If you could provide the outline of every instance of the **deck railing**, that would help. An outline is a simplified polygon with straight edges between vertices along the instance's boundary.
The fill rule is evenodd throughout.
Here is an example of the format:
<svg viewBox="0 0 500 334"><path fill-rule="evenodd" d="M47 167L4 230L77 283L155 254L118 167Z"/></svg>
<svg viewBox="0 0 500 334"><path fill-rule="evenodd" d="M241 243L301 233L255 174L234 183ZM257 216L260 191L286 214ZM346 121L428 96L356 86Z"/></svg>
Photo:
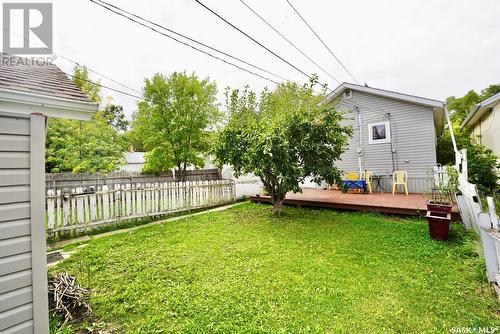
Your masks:
<svg viewBox="0 0 500 334"><path fill-rule="evenodd" d="M183 211L220 205L235 201L235 189L234 182L229 180L217 180L215 181L208 181L149 183L138 183L118 184L111 186L103 185L96 188L91 187L85 188L80 187L60 190L48 190L46 198L47 216L47 232L49 236L69 233L73 231L84 232L96 227L112 224L119 224L124 221L168 214Z"/></svg>

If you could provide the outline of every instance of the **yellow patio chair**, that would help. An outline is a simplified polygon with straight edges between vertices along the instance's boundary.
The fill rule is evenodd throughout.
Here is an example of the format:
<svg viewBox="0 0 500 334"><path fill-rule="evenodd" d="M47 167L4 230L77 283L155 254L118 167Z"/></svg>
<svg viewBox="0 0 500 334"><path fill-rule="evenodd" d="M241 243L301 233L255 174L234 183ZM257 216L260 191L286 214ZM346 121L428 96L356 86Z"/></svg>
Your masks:
<svg viewBox="0 0 500 334"><path fill-rule="evenodd" d="M345 179L348 180L352 180L350 181L357 180L359 179L358 173L356 172L349 172L345 174Z"/></svg>
<svg viewBox="0 0 500 334"><path fill-rule="evenodd" d="M372 193L372 172L366 171L361 173L361 179L365 180L365 181L367 185L367 189L370 194Z"/></svg>
<svg viewBox="0 0 500 334"><path fill-rule="evenodd" d="M406 195L408 195L408 193L407 180L408 176L406 171L395 171L393 174L393 189L392 193L395 194L395 192L397 189L397 185L403 185L405 190Z"/></svg>

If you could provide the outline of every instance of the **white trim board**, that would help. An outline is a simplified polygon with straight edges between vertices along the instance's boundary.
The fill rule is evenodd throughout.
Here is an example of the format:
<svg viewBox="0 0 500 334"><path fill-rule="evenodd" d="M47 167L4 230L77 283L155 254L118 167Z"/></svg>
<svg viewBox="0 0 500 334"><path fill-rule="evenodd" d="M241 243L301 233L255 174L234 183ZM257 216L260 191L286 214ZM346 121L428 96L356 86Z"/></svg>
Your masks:
<svg viewBox="0 0 500 334"><path fill-rule="evenodd" d="M67 118L81 120L90 120L92 113L98 110L98 105L95 103L72 100L24 92L0 89L0 110L19 114L28 115L35 113L40 113L49 117L54 117Z"/></svg>

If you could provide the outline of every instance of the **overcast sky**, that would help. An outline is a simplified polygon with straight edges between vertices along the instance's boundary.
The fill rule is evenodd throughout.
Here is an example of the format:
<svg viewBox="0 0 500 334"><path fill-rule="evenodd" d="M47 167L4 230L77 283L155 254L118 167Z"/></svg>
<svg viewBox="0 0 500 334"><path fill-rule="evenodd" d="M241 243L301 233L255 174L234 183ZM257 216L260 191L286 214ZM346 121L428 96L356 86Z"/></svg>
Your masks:
<svg viewBox="0 0 500 334"><path fill-rule="evenodd" d="M451 95L460 96L471 89L480 90L493 83L500 83L500 0L406 1L320 1L290 0L358 80L371 86L442 100ZM86 0L54 0L54 51L84 64L91 68L140 91L144 80L158 72L168 74L174 71L196 72L199 77L208 77L217 82L222 103L224 87L238 88L248 84L258 92L265 86L272 88L274 84L220 62L116 15ZM193 0L136 1L132 0L106 0L116 5L241 58L291 80L304 82L307 78L222 22ZM353 81L295 14L285 0L244 0L341 82ZM327 82L332 89L338 85L266 26L238 0L201 0L207 5L289 61L307 73L318 73L322 82ZM105 96L112 95L115 103L123 105L128 116L136 109L137 100L104 90ZM56 62L67 73L71 72L73 64L59 58ZM102 84L125 89L101 77ZM95 74L91 79L100 79Z"/></svg>

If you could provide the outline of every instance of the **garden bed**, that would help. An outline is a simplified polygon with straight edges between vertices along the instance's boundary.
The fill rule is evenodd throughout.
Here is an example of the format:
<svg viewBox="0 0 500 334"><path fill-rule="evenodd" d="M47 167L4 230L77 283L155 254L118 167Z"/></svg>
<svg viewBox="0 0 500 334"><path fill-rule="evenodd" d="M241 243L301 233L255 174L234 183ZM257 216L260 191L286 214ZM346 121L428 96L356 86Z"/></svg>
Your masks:
<svg viewBox="0 0 500 334"><path fill-rule="evenodd" d="M332 333L425 333L448 332L454 328L477 326L497 326L500 322L497 312L500 306L484 275L483 263L475 251L475 235L463 231L461 225L452 224L449 242L432 241L428 236L427 223L421 219L394 219L378 214L287 208L281 217L272 216L268 205L244 204L224 211L208 213L182 220L144 228L133 232L94 240L60 265L68 269L93 291L90 302L96 317L109 331L119 333L195 332L206 333L264 332L283 333L295 332Z"/></svg>

